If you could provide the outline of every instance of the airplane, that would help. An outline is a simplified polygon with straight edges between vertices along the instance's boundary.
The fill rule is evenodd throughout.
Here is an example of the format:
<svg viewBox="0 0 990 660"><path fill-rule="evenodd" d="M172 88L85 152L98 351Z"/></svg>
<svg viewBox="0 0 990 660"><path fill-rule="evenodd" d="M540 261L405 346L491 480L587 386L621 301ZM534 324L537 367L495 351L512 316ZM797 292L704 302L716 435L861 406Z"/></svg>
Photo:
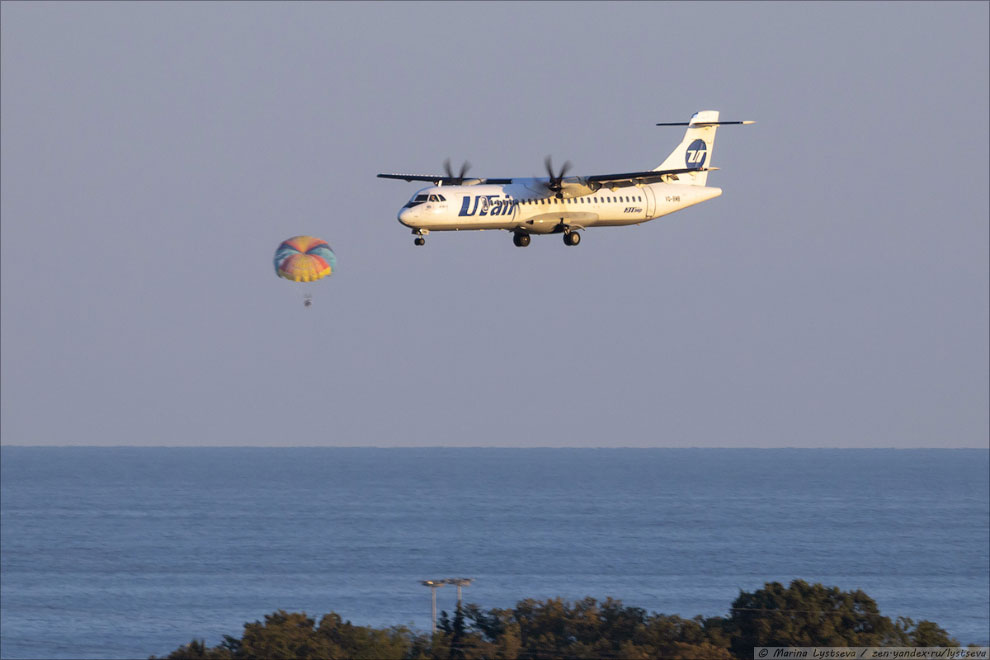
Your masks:
<svg viewBox="0 0 990 660"><path fill-rule="evenodd" d="M719 196L723 190L706 185L709 172L718 169L710 166L717 126L750 124L754 121L719 121L719 111L699 111L687 122L665 122L656 126L687 126L683 140L659 166L652 170L585 176L566 176L571 164L566 161L556 174L549 156L544 160L548 176L543 178L467 178L468 163L464 163L457 175L453 173L449 159L444 162L446 175L378 174L379 178L432 182L434 186L420 190L398 211L398 221L412 230L415 245L422 246L430 231L450 231L500 229L512 232L514 244L519 247L529 246L532 234L562 234L565 245L576 246L582 241L579 231L594 227L640 224Z"/></svg>

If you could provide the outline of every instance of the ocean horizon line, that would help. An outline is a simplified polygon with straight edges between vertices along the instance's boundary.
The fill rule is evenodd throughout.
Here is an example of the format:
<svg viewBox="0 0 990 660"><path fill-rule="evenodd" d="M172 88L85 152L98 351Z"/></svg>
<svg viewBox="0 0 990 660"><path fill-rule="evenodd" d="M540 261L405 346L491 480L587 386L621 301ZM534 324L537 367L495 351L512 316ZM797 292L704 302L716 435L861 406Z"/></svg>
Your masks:
<svg viewBox="0 0 990 660"><path fill-rule="evenodd" d="M292 450L305 449L350 450L519 450L606 451L632 450L639 451L855 451L981 451L990 452L990 447L964 446L950 447L928 446L913 447L879 446L854 447L842 446L809 447L791 446L675 446L649 447L624 445L620 446L593 446L589 447L540 445L390 445L216 445L168 444L143 445L125 444L36 444L0 443L0 448L67 449L276 449Z"/></svg>

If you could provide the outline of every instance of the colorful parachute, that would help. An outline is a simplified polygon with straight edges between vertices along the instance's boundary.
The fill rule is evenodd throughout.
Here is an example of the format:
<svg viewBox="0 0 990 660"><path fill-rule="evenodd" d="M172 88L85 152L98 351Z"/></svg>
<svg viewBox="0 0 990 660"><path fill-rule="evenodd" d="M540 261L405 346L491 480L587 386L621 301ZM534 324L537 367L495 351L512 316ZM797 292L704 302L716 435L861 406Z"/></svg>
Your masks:
<svg viewBox="0 0 990 660"><path fill-rule="evenodd" d="M278 276L297 282L309 282L321 279L332 274L336 265L336 258L328 243L322 239L310 236L296 236L281 243L275 254L274 261L275 270Z"/></svg>

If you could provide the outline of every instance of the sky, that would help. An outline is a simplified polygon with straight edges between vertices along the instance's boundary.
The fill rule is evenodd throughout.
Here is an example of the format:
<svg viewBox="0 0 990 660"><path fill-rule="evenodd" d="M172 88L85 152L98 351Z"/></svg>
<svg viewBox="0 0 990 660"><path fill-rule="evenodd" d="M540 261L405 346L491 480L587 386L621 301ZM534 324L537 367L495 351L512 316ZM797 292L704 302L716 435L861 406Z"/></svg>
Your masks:
<svg viewBox="0 0 990 660"><path fill-rule="evenodd" d="M990 431L988 136L988 3L4 3L0 7L0 443L11 445L679 447L987 447ZM549 235L517 249L506 231L435 233L419 248L395 215L419 184L377 179L377 172L441 172L444 159L469 160L476 177L541 176L544 156L573 162L573 175L652 169L681 141L682 129L654 125L720 109L722 119L757 122L718 130L709 183L724 189L720 198L636 227L589 229L577 248ZM271 259L280 241L302 233L326 238L337 254L338 270L327 280L304 286L275 277Z"/></svg>

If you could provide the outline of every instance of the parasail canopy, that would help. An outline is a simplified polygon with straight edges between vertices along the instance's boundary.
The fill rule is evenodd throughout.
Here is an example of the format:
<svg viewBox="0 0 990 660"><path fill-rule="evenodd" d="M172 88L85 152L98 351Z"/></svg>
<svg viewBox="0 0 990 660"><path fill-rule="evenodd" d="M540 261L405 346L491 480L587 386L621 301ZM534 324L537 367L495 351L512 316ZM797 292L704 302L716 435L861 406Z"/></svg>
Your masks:
<svg viewBox="0 0 990 660"><path fill-rule="evenodd" d="M336 266L336 257L329 245L325 240L311 236L296 236L283 241L275 253L274 264L277 275L283 278L297 282L312 282L323 278L332 274Z"/></svg>

